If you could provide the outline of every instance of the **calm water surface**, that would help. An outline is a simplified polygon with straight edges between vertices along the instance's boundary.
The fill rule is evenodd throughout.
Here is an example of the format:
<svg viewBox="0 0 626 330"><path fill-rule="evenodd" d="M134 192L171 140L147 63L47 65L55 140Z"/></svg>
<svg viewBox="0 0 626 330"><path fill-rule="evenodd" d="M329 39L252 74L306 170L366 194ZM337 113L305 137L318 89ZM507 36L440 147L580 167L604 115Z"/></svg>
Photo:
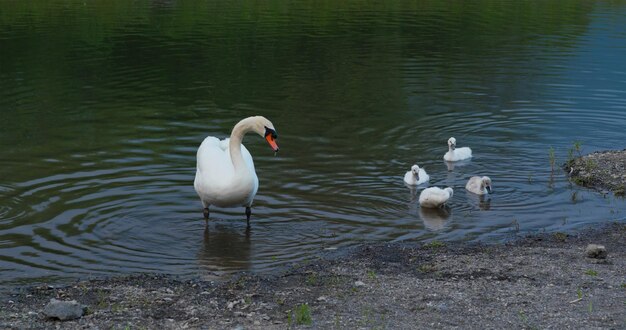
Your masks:
<svg viewBox="0 0 626 330"><path fill-rule="evenodd" d="M559 168L551 174L549 148L554 148L558 165L566 160L575 140L582 143L582 153L626 147L626 5L625 1L483 1L349 2L287 1L264 2L144 1L0 1L0 283L4 285L61 281L92 276L150 271L211 278L237 270L264 272L317 255L329 248L345 248L359 243L410 240L504 240L520 233L573 230L584 225L626 220L626 200L571 185ZM237 120L258 113L271 119L279 132L280 155L276 158L261 138L250 135L243 141L254 156L260 183L250 231L246 231L244 208L213 210L209 230L205 233L200 202L193 189L196 149L206 135L226 137ZM419 191L403 185L402 176L416 162L430 173L431 185L455 187L448 213L421 211L416 204ZM442 159L449 136L474 150L474 158L449 170ZM467 178L482 173L491 176L496 193L482 200L463 191Z"/></svg>

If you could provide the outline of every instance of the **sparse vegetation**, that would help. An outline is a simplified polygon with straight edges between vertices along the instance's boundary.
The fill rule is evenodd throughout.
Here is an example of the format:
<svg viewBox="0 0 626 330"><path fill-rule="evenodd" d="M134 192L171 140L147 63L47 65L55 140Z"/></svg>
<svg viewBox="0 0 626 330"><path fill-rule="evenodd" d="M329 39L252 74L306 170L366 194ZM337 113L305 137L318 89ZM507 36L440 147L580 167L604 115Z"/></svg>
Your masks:
<svg viewBox="0 0 626 330"><path fill-rule="evenodd" d="M306 277L305 281L307 285L317 285L319 281L317 275L315 274L310 274Z"/></svg>
<svg viewBox="0 0 626 330"><path fill-rule="evenodd" d="M594 270L589 270L585 271L585 274L591 276L597 276L598 274L598 272Z"/></svg>
<svg viewBox="0 0 626 330"><path fill-rule="evenodd" d="M309 305L307 304L301 304L295 307L295 323L299 325L311 325L312 323L312 319Z"/></svg>
<svg viewBox="0 0 626 330"><path fill-rule="evenodd" d="M434 264L423 264L418 267L418 271L422 273L430 273L436 271L436 265Z"/></svg>
<svg viewBox="0 0 626 330"><path fill-rule="evenodd" d="M368 278L372 280L376 279L376 274L374 270L368 270L367 273Z"/></svg>
<svg viewBox="0 0 626 330"><path fill-rule="evenodd" d="M592 159L586 159L585 162L585 167L586 171L590 172L591 171L597 167L596 161L595 163Z"/></svg>
<svg viewBox="0 0 626 330"><path fill-rule="evenodd" d="M615 196L624 197L626 196L626 185L622 185L622 186L615 189L614 192Z"/></svg>
<svg viewBox="0 0 626 330"><path fill-rule="evenodd" d="M564 233L560 232L557 232L553 234L553 235L555 239L561 242L565 242L567 238L568 235Z"/></svg>
<svg viewBox="0 0 626 330"><path fill-rule="evenodd" d="M574 141L573 143L573 147L576 152L578 155L578 157L582 157L581 151L582 149L582 145L581 141Z"/></svg>
<svg viewBox="0 0 626 330"><path fill-rule="evenodd" d="M581 288L578 288L577 291L577 295L578 299L582 299L583 298L583 294Z"/></svg>
<svg viewBox="0 0 626 330"><path fill-rule="evenodd" d="M447 245L445 243L437 240L435 240L425 244L424 245L423 247L425 248L432 249L443 248Z"/></svg>
<svg viewBox="0 0 626 330"><path fill-rule="evenodd" d="M519 222L515 219L514 218L511 224L514 226L516 232L519 232L520 228Z"/></svg>

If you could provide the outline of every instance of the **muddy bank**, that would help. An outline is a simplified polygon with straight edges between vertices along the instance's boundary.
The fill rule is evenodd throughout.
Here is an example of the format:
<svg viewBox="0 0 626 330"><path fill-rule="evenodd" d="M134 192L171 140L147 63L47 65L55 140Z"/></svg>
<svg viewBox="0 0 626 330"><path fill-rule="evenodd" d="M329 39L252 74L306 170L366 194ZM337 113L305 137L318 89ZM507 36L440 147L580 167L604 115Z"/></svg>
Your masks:
<svg viewBox="0 0 626 330"><path fill-rule="evenodd" d="M269 276L240 275L227 282L217 283L198 280L180 280L164 275L144 275L79 282L69 286L25 288L16 293L2 293L0 305L0 328L63 328L72 329L91 328L110 329L163 328L167 329L196 328L222 329L243 328L274 329L297 328L500 328L622 328L626 327L626 224L620 223L568 235L560 233L528 237L509 244L487 245L447 244L439 242L365 245L339 255L326 256ZM78 319L63 322L46 318L41 311L52 298L67 301L72 299L86 306L86 314ZM584 250L588 243L604 244L609 254L606 259L587 258Z"/></svg>
<svg viewBox="0 0 626 330"><path fill-rule="evenodd" d="M569 174L573 182L580 185L602 191L606 190L611 191L618 196L626 196L626 149L621 151L611 151L597 152L573 159L564 164L564 168Z"/></svg>

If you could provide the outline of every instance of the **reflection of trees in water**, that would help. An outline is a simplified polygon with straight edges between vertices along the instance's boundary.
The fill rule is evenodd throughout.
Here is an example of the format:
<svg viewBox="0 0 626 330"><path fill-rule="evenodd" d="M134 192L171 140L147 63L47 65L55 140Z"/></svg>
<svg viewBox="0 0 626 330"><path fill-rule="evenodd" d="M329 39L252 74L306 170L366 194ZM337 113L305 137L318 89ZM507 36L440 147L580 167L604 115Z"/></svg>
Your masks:
<svg viewBox="0 0 626 330"><path fill-rule="evenodd" d="M250 264L251 247L250 232L250 227L247 227L245 231L238 227L224 226L216 225L213 229L205 228L203 239L203 244L197 255L199 267L207 270L219 272L233 270L247 269Z"/></svg>
<svg viewBox="0 0 626 330"><path fill-rule="evenodd" d="M433 231L437 231L443 229L448 221L452 213L451 209L447 206L441 208L429 208L419 207L419 213L420 217L423 221L426 228Z"/></svg>

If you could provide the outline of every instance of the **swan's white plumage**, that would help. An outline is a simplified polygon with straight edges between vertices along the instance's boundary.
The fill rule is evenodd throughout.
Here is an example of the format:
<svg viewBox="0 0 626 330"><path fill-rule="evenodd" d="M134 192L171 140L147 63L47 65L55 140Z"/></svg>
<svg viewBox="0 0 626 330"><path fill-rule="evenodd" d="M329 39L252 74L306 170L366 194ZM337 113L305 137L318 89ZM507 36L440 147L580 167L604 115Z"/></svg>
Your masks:
<svg viewBox="0 0 626 330"><path fill-rule="evenodd" d="M236 175L229 149L230 138L220 140L214 137L210 136L203 141L197 152L197 170L194 183L194 187L203 202L204 207L211 205L222 207L251 206L254 197L258 189L258 178L256 174L252 156L242 143L241 148L241 153L248 173L242 171L242 175Z"/></svg>
<svg viewBox="0 0 626 330"><path fill-rule="evenodd" d="M429 176L423 168L421 168L417 165L412 165L411 170L406 172L404 178L404 182L409 185L417 185L428 182L429 180Z"/></svg>
<svg viewBox="0 0 626 330"><path fill-rule="evenodd" d="M420 206L424 207L435 208L443 206L453 195L453 189L449 187L442 189L438 187L430 187L425 189L420 193L419 200Z"/></svg>
<svg viewBox="0 0 626 330"><path fill-rule="evenodd" d="M468 181L465 188L469 191L476 194L481 195L489 194L492 188L491 185L491 179L486 176L481 177L477 176L472 176Z"/></svg>
<svg viewBox="0 0 626 330"><path fill-rule="evenodd" d="M449 150L444 155L444 160L449 161L458 161L468 159L472 157L472 150L468 147L456 148L456 139L452 136L448 141Z"/></svg>
<svg viewBox="0 0 626 330"><path fill-rule="evenodd" d="M261 115L243 119L235 125L229 138L221 140L214 137L208 137L203 140L197 152L197 169L194 183L194 187L200 198L205 209L205 220L208 220L208 208L212 205L220 207L233 207L244 206L249 220L249 210L258 189L259 183L252 156L241 142L246 132L255 132L266 139L274 151L278 152L278 146L275 141L276 135L273 124Z"/></svg>

